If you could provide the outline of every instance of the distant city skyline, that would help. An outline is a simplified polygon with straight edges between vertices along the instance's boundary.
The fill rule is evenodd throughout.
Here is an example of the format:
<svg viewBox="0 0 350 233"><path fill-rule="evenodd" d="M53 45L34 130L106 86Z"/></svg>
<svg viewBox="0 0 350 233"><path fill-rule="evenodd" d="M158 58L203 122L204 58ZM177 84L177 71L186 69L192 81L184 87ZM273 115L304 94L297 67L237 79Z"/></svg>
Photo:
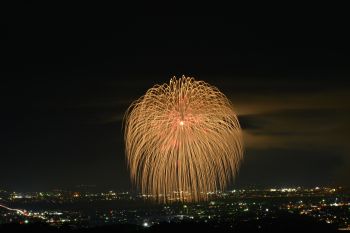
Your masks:
<svg viewBox="0 0 350 233"><path fill-rule="evenodd" d="M208 223L219 226L223 224L235 225L235 229L243 222L248 222L254 227L256 219L261 221L260 226L266 221L276 224L278 219L286 215L295 222L295 217L315 219L320 224L328 224L328 227L334 227L340 229L349 229L349 219L347 212L350 205L349 190L336 187L317 187L310 189L285 187L287 188L255 189L236 189L228 192L210 193L209 201L194 203L180 203L180 194L176 202L160 203L151 201L147 195L123 193L113 191L97 192L92 191L60 190L48 192L29 192L17 193L0 191L0 223L19 223L20 225L41 222L55 227L59 227L67 224L76 228L103 226L114 224L130 224L143 227L149 227L166 223ZM95 208L86 208L92 204Z"/></svg>

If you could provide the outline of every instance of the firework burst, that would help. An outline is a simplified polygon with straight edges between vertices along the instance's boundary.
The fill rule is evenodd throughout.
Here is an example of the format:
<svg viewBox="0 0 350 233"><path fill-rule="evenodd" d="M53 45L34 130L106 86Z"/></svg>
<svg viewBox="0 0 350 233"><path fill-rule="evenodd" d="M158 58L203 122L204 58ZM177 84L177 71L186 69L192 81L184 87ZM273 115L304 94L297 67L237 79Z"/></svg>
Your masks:
<svg viewBox="0 0 350 233"><path fill-rule="evenodd" d="M218 89L202 81L197 81L193 78L183 76L178 79L172 78L168 84L156 85L148 90L146 94L133 103L126 112L124 122L126 155L132 181L140 188L142 193L155 197L160 201L165 202L170 200L193 201L207 200L207 193L212 191L223 190L234 178L243 155L242 135L240 125L231 103Z"/></svg>

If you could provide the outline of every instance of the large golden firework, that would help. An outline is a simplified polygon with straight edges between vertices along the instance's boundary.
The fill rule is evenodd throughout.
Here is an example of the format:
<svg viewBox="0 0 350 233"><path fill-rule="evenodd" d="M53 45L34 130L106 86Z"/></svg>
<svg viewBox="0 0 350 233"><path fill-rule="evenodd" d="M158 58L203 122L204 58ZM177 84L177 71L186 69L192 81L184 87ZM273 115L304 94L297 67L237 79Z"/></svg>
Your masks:
<svg viewBox="0 0 350 233"><path fill-rule="evenodd" d="M165 202L170 200L191 201L207 200L209 192L223 190L234 178L243 155L242 135L240 125L231 103L217 88L202 81L197 81L193 78L183 76L178 79L172 78L169 84L156 85L148 90L146 94L133 103L126 112L124 120L125 132L125 142L126 154L132 180L141 190L143 194L154 197L159 201Z"/></svg>

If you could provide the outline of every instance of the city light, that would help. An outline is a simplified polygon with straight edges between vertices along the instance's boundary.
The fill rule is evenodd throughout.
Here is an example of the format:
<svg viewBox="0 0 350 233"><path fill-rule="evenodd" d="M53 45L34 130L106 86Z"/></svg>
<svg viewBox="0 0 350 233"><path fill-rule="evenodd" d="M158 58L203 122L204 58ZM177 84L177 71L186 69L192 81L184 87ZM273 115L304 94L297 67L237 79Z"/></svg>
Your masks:
<svg viewBox="0 0 350 233"><path fill-rule="evenodd" d="M144 222L143 225L145 227L149 227L149 223L148 222Z"/></svg>
<svg viewBox="0 0 350 233"><path fill-rule="evenodd" d="M348 212L350 208L350 197L348 193L343 193L341 188L331 191L335 188L321 187L317 189L300 188L290 192L285 190L294 190L294 188L279 188L265 189L238 189L234 192L230 191L224 192L211 192L215 200L199 203L187 203L179 206L177 203L164 205L155 205L150 209L141 207L139 204L149 197L141 194L132 194L128 192L118 192L109 190L105 192L76 192L58 190L53 192L15 193L25 198L13 198L13 193L7 192L0 193L1 201L9 204L5 205L1 204L0 223L11 223L16 222L24 224L29 224L37 222L44 222L53 226L60 226L68 223L86 227L87 219L95 219L90 221L88 226L93 225L116 224L136 224L146 228L162 222L171 222L192 221L197 222L213 221L226 222L235 221L239 216L246 221L278 217L279 212L284 211L290 214L311 217L328 224L335 224L338 228L345 229L349 228L350 218ZM61 209L51 210L46 203L60 203L66 206L84 203L98 207L98 203L111 203L110 206L119 201L134 203L129 207L113 209L109 208L91 212L78 211ZM27 210L11 208L8 206L20 206L24 204L47 206L47 209L43 208L34 210L28 209ZM79 199L75 196L79 193Z"/></svg>

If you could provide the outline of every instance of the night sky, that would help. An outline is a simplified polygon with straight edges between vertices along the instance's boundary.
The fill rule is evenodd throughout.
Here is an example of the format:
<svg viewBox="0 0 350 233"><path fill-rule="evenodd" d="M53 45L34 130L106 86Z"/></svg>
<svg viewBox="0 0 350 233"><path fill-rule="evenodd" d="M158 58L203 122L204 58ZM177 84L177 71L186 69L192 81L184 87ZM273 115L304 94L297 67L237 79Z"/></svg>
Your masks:
<svg viewBox="0 0 350 233"><path fill-rule="evenodd" d="M69 188L81 184L94 184L102 188L128 190L130 186L124 155L122 124L123 115L129 104L155 84L167 83L171 77L184 75L205 81L217 87L231 99L238 114L244 132L245 144L245 158L233 187L259 186L270 187L332 185L350 185L350 146L349 142L350 120L350 64L348 27L343 19L325 15L305 20L268 19L247 17L235 18L230 15L181 15L165 14L158 16L151 14L119 15L123 10L108 12L90 10L81 14L48 11L37 13L24 8L1 21L0 120L0 187L15 190L43 190L55 188Z"/></svg>

